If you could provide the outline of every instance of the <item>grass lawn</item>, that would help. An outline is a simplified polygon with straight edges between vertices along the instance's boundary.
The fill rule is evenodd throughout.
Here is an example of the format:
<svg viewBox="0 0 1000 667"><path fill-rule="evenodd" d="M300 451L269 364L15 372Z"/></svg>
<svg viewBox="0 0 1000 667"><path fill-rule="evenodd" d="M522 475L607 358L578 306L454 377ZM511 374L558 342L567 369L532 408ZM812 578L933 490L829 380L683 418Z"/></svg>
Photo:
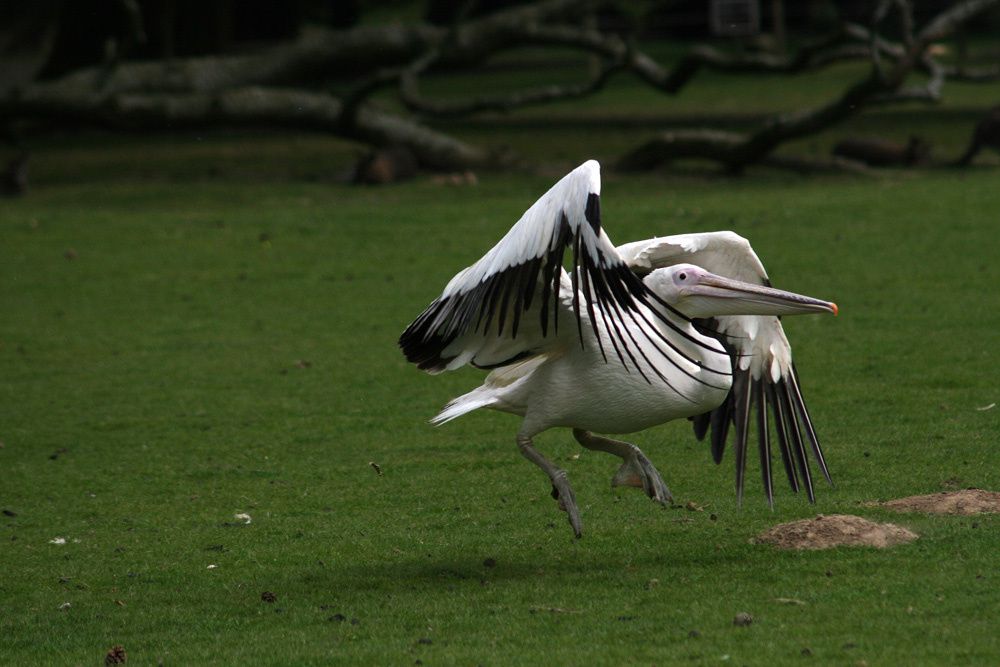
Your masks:
<svg viewBox="0 0 1000 667"><path fill-rule="evenodd" d="M838 486L819 486L816 506L780 487L772 513L754 485L741 511L735 506L731 458L717 467L683 421L634 435L683 505L690 500L704 510L660 509L639 493L608 488L618 460L577 447L567 431L548 431L536 443L569 471L583 515L585 538L575 542L542 474L515 449L516 418L484 411L435 430L425 423L444 402L482 379L472 370L432 378L409 366L394 340L457 270L478 258L553 181L549 176L483 174L477 187L453 188L423 180L377 190L304 180L328 168L323 147L349 155L342 145L295 137L244 145L232 138L203 143L156 140L44 148L32 159L36 186L27 197L0 205L0 539L0 664L100 664L111 645L122 644L134 664L770 664L1000 664L1000 519L896 515L865 503L967 485L1000 490L1000 408L982 409L999 401L1000 311L997 170L988 167L861 178L806 179L758 172L742 179L605 175L602 206L605 228L617 243L669 233L730 228L751 238L777 286L838 301L841 317L788 318L787 325L807 397ZM855 549L791 553L749 543L765 527L818 513L852 513L909 526L922 538L891 550ZM260 178L259 169L301 153L289 180ZM732 625L739 611L754 616L749 628Z"/></svg>

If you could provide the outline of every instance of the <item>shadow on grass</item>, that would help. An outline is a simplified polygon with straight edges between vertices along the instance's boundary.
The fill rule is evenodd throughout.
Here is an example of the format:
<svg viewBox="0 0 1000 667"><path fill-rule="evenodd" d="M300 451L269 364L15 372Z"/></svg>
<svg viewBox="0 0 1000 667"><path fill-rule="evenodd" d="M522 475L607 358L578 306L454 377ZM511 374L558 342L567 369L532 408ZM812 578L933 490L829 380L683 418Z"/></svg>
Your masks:
<svg viewBox="0 0 1000 667"><path fill-rule="evenodd" d="M339 567L327 567L300 571L299 575L310 584L345 594L385 590L440 590L442 586L512 584L521 585L544 578L550 585L553 579L571 582L606 582L641 573L701 570L728 571L746 562L747 554L742 550L718 551L708 546L703 550L664 553L651 550L636 554L624 550L610 554L603 545L587 552L567 544L563 552L552 550L500 559L453 556L440 557L428 555L423 558L403 557L397 561Z"/></svg>

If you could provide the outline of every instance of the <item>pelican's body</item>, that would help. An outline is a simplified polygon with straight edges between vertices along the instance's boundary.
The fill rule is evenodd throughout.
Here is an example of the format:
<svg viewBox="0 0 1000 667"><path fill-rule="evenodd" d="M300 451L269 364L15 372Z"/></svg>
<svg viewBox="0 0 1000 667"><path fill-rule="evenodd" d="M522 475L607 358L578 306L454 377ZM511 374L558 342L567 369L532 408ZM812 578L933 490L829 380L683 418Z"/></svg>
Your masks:
<svg viewBox="0 0 1000 667"><path fill-rule="evenodd" d="M675 321L704 347L681 340L694 364L682 359L694 377L682 375L670 386L660 382L647 382L621 364L607 362L599 349L613 349L611 339L603 329L598 329L603 345L596 344L594 330L584 314L584 345L570 340L555 350L492 371L481 387L452 401L435 423L441 423L474 408L488 407L525 417L519 432L530 437L553 427L570 427L607 434L633 433L680 418L702 413L707 405L718 406L731 389L731 358L717 341L701 334L688 322ZM648 359L658 353L640 332L632 332ZM649 317L658 333L665 335L671 331ZM623 325L636 330L649 325L629 322ZM651 375L650 366L641 361L643 370Z"/></svg>
<svg viewBox="0 0 1000 667"><path fill-rule="evenodd" d="M656 468L635 445L596 435L632 433L682 417L692 417L699 439L712 429L712 452L719 462L731 422L736 433L737 494L742 495L751 406L756 408L763 481L768 498L772 502L769 426L765 408L770 405L782 461L794 491L802 484L813 498L811 475L806 458L807 439L824 475L830 478L798 384L788 345L778 315L836 311L836 304L771 288L762 265L746 240L730 231L661 237L615 247L601 227L599 165L591 160L574 170L544 194L485 256L453 277L439 297L403 332L399 342L408 359L432 374L469 365L491 370L483 385L449 403L432 421L440 424L484 406L523 417L516 439L522 454L546 472L578 538L582 532L579 511L565 473L534 449L532 437L552 427L569 427L583 446L617 455L624 461L611 483L642 488L653 500L669 503L670 493ZM573 252L570 271L562 266L566 250Z"/></svg>

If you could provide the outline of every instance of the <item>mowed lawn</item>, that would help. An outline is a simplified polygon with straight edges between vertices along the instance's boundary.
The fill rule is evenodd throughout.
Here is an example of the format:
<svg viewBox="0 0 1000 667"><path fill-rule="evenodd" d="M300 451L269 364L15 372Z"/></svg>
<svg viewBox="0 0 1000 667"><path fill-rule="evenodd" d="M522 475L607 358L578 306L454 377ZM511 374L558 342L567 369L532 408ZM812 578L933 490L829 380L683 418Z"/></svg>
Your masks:
<svg viewBox="0 0 1000 667"><path fill-rule="evenodd" d="M668 233L732 229L751 238L777 286L838 301L841 316L786 318L807 398L837 485L819 484L816 506L779 485L774 512L764 502L754 462L743 509L735 505L731 456L718 467L684 420L633 436L663 473L680 506L662 510L638 492L609 489L617 459L579 448L567 431L548 431L536 443L570 473L583 514L584 537L576 542L543 474L519 455L514 442L517 419L498 413L476 413L438 429L426 423L449 398L476 385L482 374L469 370L431 378L404 362L395 338L456 272L488 249L556 177L483 174L475 187L448 187L425 180L384 188L264 180L108 178L95 169L39 185L25 198L0 203L0 625L0 664L100 664L108 648L121 643L134 664L576 664L891 665L1000 663L1000 519L891 514L868 502L964 487L1000 489L1000 243L997 239L1000 173L981 166L963 174L942 170L877 178L801 178L758 174L735 180L605 174L602 205L605 229L619 243ZM922 536L906 547L789 553L750 543L752 536L775 524L820 513L851 513L906 525ZM158 153L141 147L121 153L141 172ZM750 627L733 626L740 611L753 615Z"/></svg>

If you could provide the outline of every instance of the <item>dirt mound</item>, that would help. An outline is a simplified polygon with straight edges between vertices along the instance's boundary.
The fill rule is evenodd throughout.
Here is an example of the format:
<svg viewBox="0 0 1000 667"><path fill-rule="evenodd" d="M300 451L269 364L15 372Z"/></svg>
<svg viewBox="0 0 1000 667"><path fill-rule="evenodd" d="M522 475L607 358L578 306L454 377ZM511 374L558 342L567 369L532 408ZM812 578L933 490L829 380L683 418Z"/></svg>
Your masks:
<svg viewBox="0 0 1000 667"><path fill-rule="evenodd" d="M893 500L881 503L886 508L902 512L916 512L936 514L968 515L992 512L1000 512L1000 493L976 489L967 489L958 491L937 493L910 497Z"/></svg>
<svg viewBox="0 0 1000 667"><path fill-rule="evenodd" d="M819 515L815 518L796 521L775 526L756 537L753 542L768 544L784 549L814 550L831 548L841 546L868 546L883 548L911 541L917 538L917 534L905 528L889 523L876 523L858 516L846 515Z"/></svg>

